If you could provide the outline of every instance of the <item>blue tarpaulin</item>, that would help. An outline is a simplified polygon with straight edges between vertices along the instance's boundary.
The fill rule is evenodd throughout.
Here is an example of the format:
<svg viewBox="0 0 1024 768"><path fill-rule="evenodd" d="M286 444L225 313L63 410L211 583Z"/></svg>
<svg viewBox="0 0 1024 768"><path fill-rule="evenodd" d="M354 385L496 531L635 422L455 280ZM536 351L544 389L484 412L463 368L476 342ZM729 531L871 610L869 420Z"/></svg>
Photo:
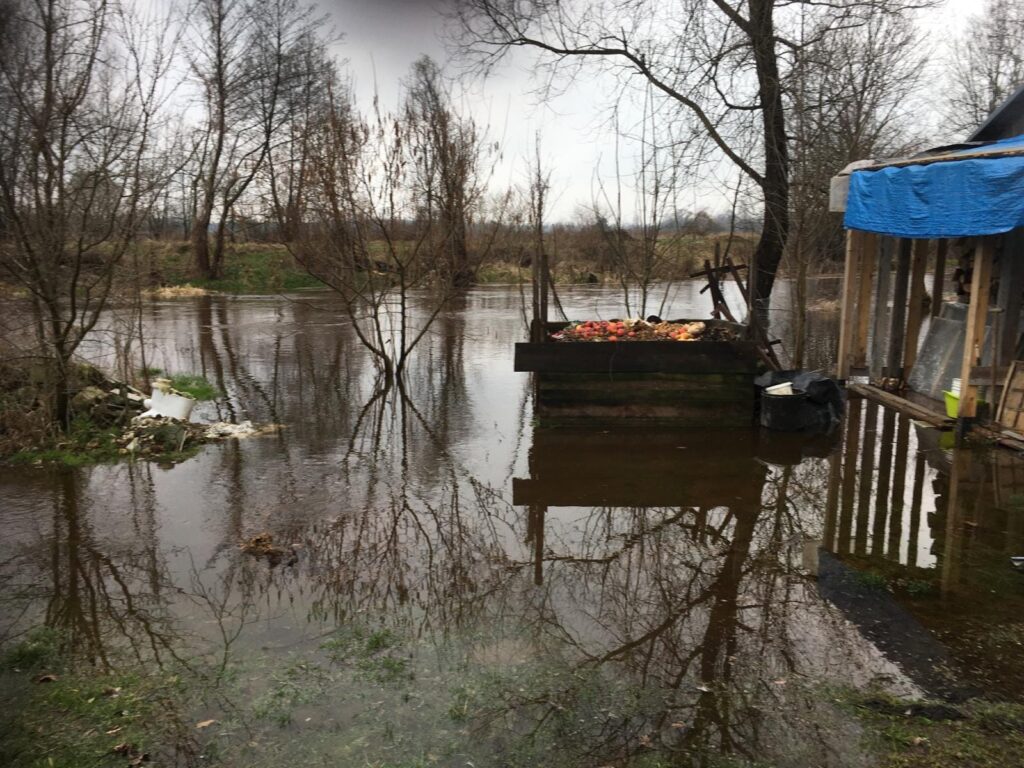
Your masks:
<svg viewBox="0 0 1024 768"><path fill-rule="evenodd" d="M1024 154L989 157L976 157L979 153L1024 150L1024 135L981 146L948 153L964 159L938 161L923 165L905 165L854 171L851 175L844 223L847 228L906 238L943 238L1000 234L1024 225Z"/></svg>

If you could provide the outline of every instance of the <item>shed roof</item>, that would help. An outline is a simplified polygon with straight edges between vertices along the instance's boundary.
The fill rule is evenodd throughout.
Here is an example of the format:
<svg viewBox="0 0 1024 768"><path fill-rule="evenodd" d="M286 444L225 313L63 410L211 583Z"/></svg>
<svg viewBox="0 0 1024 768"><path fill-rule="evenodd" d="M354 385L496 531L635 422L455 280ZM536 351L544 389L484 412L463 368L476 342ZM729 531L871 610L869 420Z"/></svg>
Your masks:
<svg viewBox="0 0 1024 768"><path fill-rule="evenodd" d="M969 137L967 141L991 141L1014 136L1024 133L1024 83L1016 91L1005 100L989 116Z"/></svg>
<svg viewBox="0 0 1024 768"><path fill-rule="evenodd" d="M942 238L1000 234L1024 225L1024 135L983 144L942 147L911 157L883 161L851 169L844 224L849 228L908 238Z"/></svg>

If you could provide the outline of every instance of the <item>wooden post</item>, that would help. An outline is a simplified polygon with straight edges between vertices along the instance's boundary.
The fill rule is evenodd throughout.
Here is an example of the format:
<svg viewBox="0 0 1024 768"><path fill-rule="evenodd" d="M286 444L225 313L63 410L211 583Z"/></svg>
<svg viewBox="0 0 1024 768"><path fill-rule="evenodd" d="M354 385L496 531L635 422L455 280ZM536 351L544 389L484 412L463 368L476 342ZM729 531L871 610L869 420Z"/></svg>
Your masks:
<svg viewBox="0 0 1024 768"><path fill-rule="evenodd" d="M841 379L847 378L851 367L856 315L857 278L860 266L860 257L863 250L863 231L851 229L847 231L841 311L839 346L837 360L837 376Z"/></svg>
<svg viewBox="0 0 1024 768"><path fill-rule="evenodd" d="M903 378L908 379L915 363L918 351L920 330L922 325L923 313L923 304L925 292L925 273L927 264L928 240L914 240L911 267L909 300L906 329L906 336L903 357Z"/></svg>
<svg viewBox="0 0 1024 768"><path fill-rule="evenodd" d="M979 239L974 258L970 300L968 311L961 371L961 391L958 415L960 432L977 414L978 385L971 382L971 371L980 361L989 306L990 289L993 261L994 241L993 237L984 237Z"/></svg>
<svg viewBox="0 0 1024 768"><path fill-rule="evenodd" d="M865 232L863 236L863 248L861 252L861 263L859 293L857 301L857 318L853 348L853 367L862 368L867 367L867 346L871 314L871 301L874 276L878 259L878 237L875 233Z"/></svg>
<svg viewBox="0 0 1024 768"><path fill-rule="evenodd" d="M892 313L890 319L889 345L886 356L885 376L897 379L902 379L902 359L906 329L908 285L912 248L912 241L902 237L899 242L893 299Z"/></svg>

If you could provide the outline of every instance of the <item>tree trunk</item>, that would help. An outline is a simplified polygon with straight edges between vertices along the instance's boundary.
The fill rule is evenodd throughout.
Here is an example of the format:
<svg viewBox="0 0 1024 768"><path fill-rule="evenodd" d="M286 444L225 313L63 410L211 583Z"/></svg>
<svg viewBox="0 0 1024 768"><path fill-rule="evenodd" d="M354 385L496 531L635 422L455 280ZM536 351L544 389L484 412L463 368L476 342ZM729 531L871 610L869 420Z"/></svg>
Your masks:
<svg viewBox="0 0 1024 768"><path fill-rule="evenodd" d="M214 248L210 266L209 279L221 279L223 272L222 272L226 238L226 224L230 208L229 206L225 206L221 213L219 222L214 239Z"/></svg>
<svg viewBox="0 0 1024 768"><path fill-rule="evenodd" d="M53 380L54 412L55 420L62 432L66 432L70 429L71 415L68 368L69 361L61 359L60 352L54 360Z"/></svg>
<svg viewBox="0 0 1024 768"><path fill-rule="evenodd" d="M752 305L761 313L766 312L777 271L782 260L789 228L789 157L782 92L775 49L773 14L774 0L750 0L750 36L759 84L759 98L762 106L763 136L765 163L762 186L764 197L764 213L762 233L756 249L754 261L757 266L757 273L753 282Z"/></svg>
<svg viewBox="0 0 1024 768"><path fill-rule="evenodd" d="M212 279L208 231L211 215L209 208L204 205L196 212L191 231L191 245L193 253L196 271L198 275L207 279Z"/></svg>
<svg viewBox="0 0 1024 768"><path fill-rule="evenodd" d="M452 286L456 288L467 288L473 283L473 275L469 265L466 231L466 225L463 217L457 214L452 222L450 234L451 243L450 244L452 257L451 272Z"/></svg>

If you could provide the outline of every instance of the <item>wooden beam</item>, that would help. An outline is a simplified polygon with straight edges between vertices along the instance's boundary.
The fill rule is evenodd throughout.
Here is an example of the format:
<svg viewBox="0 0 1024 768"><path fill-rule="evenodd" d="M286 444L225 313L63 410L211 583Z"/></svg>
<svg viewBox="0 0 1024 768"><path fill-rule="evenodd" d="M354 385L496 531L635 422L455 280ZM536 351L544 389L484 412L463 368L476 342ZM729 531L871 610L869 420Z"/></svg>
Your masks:
<svg viewBox="0 0 1024 768"><path fill-rule="evenodd" d="M915 363L918 351L920 330L922 325L924 311L923 304L925 292L925 276L929 240L914 240L911 263L910 287L906 328L906 336L903 355L903 378L907 380Z"/></svg>
<svg viewBox="0 0 1024 768"><path fill-rule="evenodd" d="M936 258L933 277L932 290L931 317L935 317L940 313L943 300L944 283L946 263L946 258L948 249L949 241L945 239L937 240Z"/></svg>
<svg viewBox="0 0 1024 768"><path fill-rule="evenodd" d="M971 383L971 371L975 366L980 365L983 342L988 312L994 248L994 237L984 237L979 239L975 250L970 299L968 310L961 371L961 394L959 404L958 418L962 420L973 420L977 414L978 386Z"/></svg>
<svg viewBox="0 0 1024 768"><path fill-rule="evenodd" d="M864 231L851 229L847 231L845 260L841 304L841 312L839 346L837 360L837 376L841 379L847 378L851 366L856 317L857 277L859 273L861 254L863 250Z"/></svg>
<svg viewBox="0 0 1024 768"><path fill-rule="evenodd" d="M937 427L947 427L951 424L944 412L940 413L871 385L857 384L851 384L846 387L850 392L906 414L910 417Z"/></svg>
<svg viewBox="0 0 1024 768"><path fill-rule="evenodd" d="M863 368L867 366L867 347L871 314L872 291L878 258L878 236L874 233L865 232L861 261L859 292L857 300L857 318L853 348L853 368Z"/></svg>
<svg viewBox="0 0 1024 768"><path fill-rule="evenodd" d="M885 376L898 379L902 379L904 343L906 331L908 285L913 242L909 239L900 238L897 252L897 259L890 326L889 341L886 360Z"/></svg>

